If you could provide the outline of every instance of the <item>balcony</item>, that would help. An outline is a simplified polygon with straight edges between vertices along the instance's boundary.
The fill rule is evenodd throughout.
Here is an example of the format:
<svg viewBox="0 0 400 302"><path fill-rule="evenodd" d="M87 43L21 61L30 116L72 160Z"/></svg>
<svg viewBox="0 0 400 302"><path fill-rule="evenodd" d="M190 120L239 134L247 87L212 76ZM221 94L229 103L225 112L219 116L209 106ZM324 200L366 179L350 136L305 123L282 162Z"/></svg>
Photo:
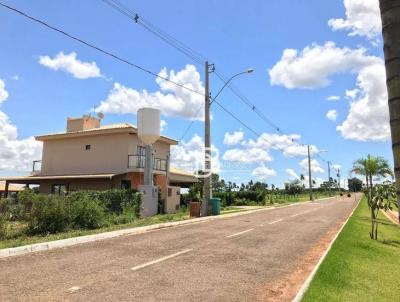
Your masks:
<svg viewBox="0 0 400 302"><path fill-rule="evenodd" d="M143 155L128 155L128 169L144 169L145 163L145 156ZM165 159L157 158L153 158L153 170L156 171L166 172L167 170L167 160Z"/></svg>
<svg viewBox="0 0 400 302"><path fill-rule="evenodd" d="M34 160L33 163L32 167L32 171L31 174L34 175L40 174L41 170L42 162L41 160Z"/></svg>

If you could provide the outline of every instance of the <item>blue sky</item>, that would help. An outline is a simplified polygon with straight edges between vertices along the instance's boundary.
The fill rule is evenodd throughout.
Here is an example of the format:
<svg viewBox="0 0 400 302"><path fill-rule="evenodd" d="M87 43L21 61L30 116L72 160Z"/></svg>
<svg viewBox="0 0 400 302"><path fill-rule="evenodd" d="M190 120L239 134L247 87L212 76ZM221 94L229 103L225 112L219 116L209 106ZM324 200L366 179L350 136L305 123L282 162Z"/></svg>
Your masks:
<svg viewBox="0 0 400 302"><path fill-rule="evenodd" d="M338 1L151 1L122 1L149 21L200 53L216 66L217 70L228 76L253 67L256 72L235 79L234 84L252 103L287 134L301 135L299 142L315 145L318 150L329 150L321 156L341 166L343 177L347 177L354 159L371 154L383 156L392 162L385 97L382 55L376 0L365 1L364 7L357 6L354 0ZM135 109L138 102L157 104L165 111L162 119L168 123L162 134L179 139L193 116L193 109L202 99L169 87L161 91L155 78L64 37L3 8L0 8L0 75L7 97L0 97L1 122L0 166L2 175L26 173L31 159L40 155L40 148L31 140L34 135L64 130L67 116L81 116L95 106L106 114L102 124L121 122L136 123ZM81 1L11 1L7 3L51 24L157 73L165 67L168 77L171 70L175 71L176 80L202 89L204 68L111 8L101 0ZM227 89L219 96L219 101L258 133L267 133L267 138L256 141L257 137L213 104L212 141L219 153L220 173L225 179L237 182L260 179L277 185L304 172L300 163L305 158L303 150L297 150L295 156L288 156L268 145L267 139L283 142L283 148L294 148L286 137L268 135L278 134ZM203 134L203 121L196 121L175 153L175 157L190 163L201 154L199 148ZM315 156L315 178L320 180L328 178L326 164ZM211 75L211 90L214 96L223 84L215 75ZM239 131L236 144L224 145L224 135ZM333 121L326 117L328 110L336 110L337 119ZM86 74L79 64L89 63ZM340 100L328 101L328 96L338 96ZM357 88L358 92L352 97L347 92ZM177 101L186 102L184 108L177 105Z"/></svg>

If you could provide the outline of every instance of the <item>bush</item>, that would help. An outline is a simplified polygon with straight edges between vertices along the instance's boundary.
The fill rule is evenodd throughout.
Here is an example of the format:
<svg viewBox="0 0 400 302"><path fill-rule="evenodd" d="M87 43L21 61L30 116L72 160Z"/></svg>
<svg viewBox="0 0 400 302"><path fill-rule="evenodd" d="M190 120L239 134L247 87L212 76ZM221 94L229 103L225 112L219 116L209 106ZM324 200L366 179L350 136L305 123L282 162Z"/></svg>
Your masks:
<svg viewBox="0 0 400 302"><path fill-rule="evenodd" d="M0 215L0 240L6 239L7 235L7 223L6 218L2 215Z"/></svg>
<svg viewBox="0 0 400 302"><path fill-rule="evenodd" d="M65 201L65 199L58 196L48 196L44 198L35 198L32 205L32 210L30 215L30 219L28 227L28 232L32 234L40 234L55 233L63 231L68 228L70 222L70 218Z"/></svg>
<svg viewBox="0 0 400 302"><path fill-rule="evenodd" d="M99 200L92 198L87 195L83 195L83 198L70 202L70 209L71 221L72 227L77 228L82 228L93 229L98 228L103 226L105 221L105 207Z"/></svg>

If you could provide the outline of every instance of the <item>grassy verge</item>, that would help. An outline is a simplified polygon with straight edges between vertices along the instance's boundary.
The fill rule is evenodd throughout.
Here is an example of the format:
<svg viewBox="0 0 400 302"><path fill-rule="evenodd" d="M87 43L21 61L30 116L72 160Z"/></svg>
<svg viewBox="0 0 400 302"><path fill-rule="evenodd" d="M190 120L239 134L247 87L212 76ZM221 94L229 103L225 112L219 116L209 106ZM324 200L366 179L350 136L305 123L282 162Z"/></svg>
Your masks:
<svg viewBox="0 0 400 302"><path fill-rule="evenodd" d="M389 222L383 214L379 215L378 241L371 240L369 236L370 224L368 207L365 199L363 199L334 244L327 256L321 265L302 301L398 301L400 293L400 288L396 285L400 268L400 228Z"/></svg>

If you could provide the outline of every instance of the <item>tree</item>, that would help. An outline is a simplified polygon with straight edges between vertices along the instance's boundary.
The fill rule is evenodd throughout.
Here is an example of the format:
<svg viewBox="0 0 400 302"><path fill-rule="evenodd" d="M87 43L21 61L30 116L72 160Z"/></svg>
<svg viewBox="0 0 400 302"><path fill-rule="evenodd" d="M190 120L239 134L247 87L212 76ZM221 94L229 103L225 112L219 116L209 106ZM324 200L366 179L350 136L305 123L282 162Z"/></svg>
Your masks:
<svg viewBox="0 0 400 302"><path fill-rule="evenodd" d="M396 205L396 190L393 184L389 182L385 182L384 184L377 185L371 188L370 193L370 198L368 198L368 205L370 209L371 215L371 227L370 238L376 240L378 236L378 223L377 218L380 210L386 211L393 208L393 205Z"/></svg>
<svg viewBox="0 0 400 302"><path fill-rule="evenodd" d="M362 189L362 181L359 179L355 177L354 178L348 179L348 188L350 192L360 192Z"/></svg>
<svg viewBox="0 0 400 302"><path fill-rule="evenodd" d="M357 174L366 176L366 185L367 189L371 189L373 185L372 180L373 176L385 177L389 176L393 176L393 173L387 160L382 157L368 155L367 158L362 158L355 161L353 165L352 172L355 172Z"/></svg>
<svg viewBox="0 0 400 302"><path fill-rule="evenodd" d="M379 0L382 23L382 32L383 38L386 75L386 82L388 93L388 100L390 119L390 123L392 143L392 149L394 160L394 168L396 176L397 200L398 205L400 208L400 54L400 45L399 41L400 33L400 0ZM399 223L400 221L400 210L399 212Z"/></svg>

